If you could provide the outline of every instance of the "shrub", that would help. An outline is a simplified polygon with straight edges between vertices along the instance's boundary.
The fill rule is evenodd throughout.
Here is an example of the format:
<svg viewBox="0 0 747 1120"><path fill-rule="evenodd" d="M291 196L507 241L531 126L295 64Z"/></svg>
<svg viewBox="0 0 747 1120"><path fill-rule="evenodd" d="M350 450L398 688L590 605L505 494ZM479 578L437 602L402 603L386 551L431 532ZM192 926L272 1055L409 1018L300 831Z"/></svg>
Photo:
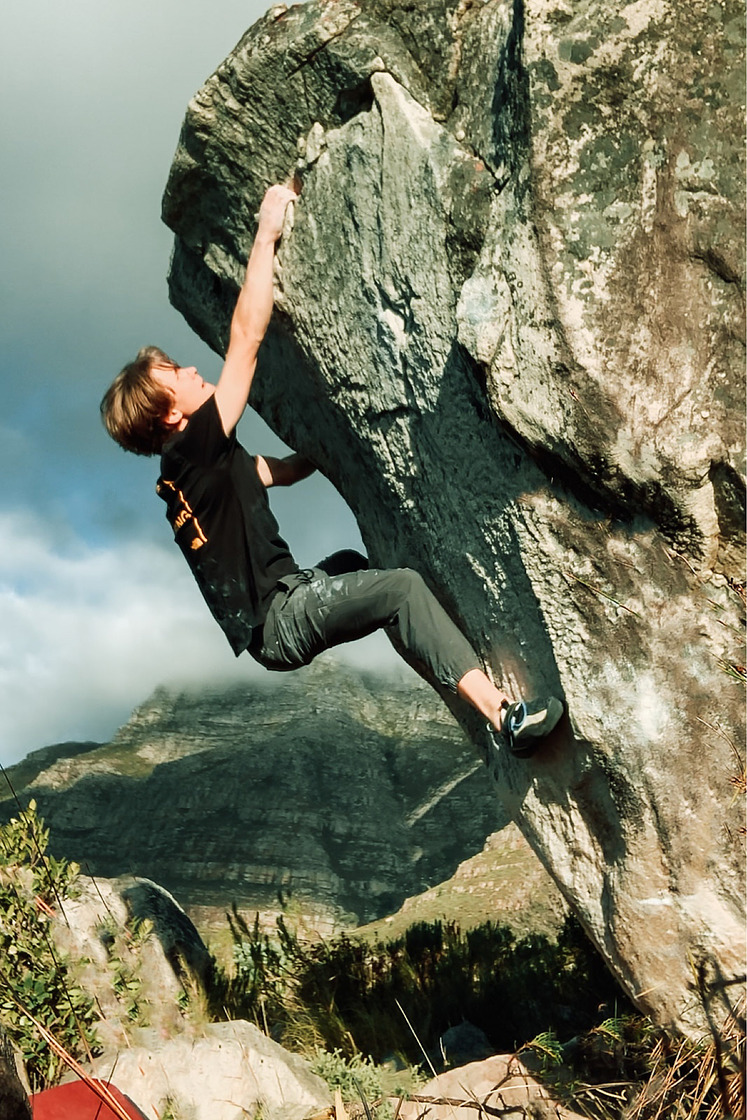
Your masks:
<svg viewBox="0 0 747 1120"><path fill-rule="evenodd" d="M333 1091L339 1089L343 1101L354 1106L350 1111L354 1113L362 1106L367 1112L370 1106L376 1110L377 1120L391 1120L393 1110L390 1105L391 1098L404 1098L425 1080L417 1068L400 1069L389 1065L381 1065L364 1056L345 1058L338 1050L332 1051L319 1050L311 1059L311 1070L324 1079Z"/></svg>
<svg viewBox="0 0 747 1120"><path fill-rule="evenodd" d="M567 922L556 944L539 935L516 940L509 929L489 923L464 933L453 923L416 924L400 939L374 946L350 936L313 944L302 943L281 919L273 938L246 924L235 911L230 920L235 944L236 973L230 978L218 970L212 1000L220 1015L247 1017L287 1047L315 1052L315 1069L348 1100L375 1103L385 1092L396 1098L399 1090L382 1084L380 1062L394 1054L408 1063L440 1064L438 1041L445 1029L466 1019L482 1029L498 1051L516 1051L546 1081L569 1108L597 1120L674 1120L744 1116L744 1021L739 1015L716 1038L697 1044L674 1038L632 1009L574 919Z"/></svg>
<svg viewBox="0 0 747 1120"><path fill-rule="evenodd" d="M424 1048L436 1063L442 1032L466 1019L484 1031L497 1050L512 1050L542 1031L553 1029L568 1035L590 1027L601 1020L614 1002L626 1001L575 921L568 921L556 944L537 934L517 941L509 928L489 923L463 933L455 923L417 923L398 940L374 945L343 935L329 942L302 943L280 918L274 938L247 925L235 910L230 920L235 946L235 972L231 978L219 973L210 1003L218 1016L251 1018L262 1029L286 1046L309 1050L320 1046L350 1059L362 1052L378 1062L395 1053L408 1064L421 1062Z"/></svg>
<svg viewBox="0 0 747 1120"><path fill-rule="evenodd" d="M37 814L34 800L0 831L0 1022L8 1035L23 1054L30 1080L35 1089L52 1085L59 1075L61 1061L41 1038L33 1020L39 1020L74 1057L88 1056L97 1048L97 1039L92 1025L96 1016L91 998L75 984L68 972L67 962L54 947L49 930L52 914L74 890L79 868L75 864L55 859L47 853L49 832Z"/></svg>

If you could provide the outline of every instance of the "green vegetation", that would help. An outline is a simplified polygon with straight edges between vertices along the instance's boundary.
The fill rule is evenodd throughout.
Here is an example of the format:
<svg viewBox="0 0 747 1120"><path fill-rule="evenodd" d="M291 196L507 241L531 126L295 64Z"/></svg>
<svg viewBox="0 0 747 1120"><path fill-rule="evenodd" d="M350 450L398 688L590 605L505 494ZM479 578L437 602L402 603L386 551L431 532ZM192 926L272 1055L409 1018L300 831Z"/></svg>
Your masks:
<svg viewBox="0 0 747 1120"><path fill-rule="evenodd" d="M507 928L490 923L462 932L454 922L417 923L395 940L374 942L343 935L329 942L305 942L281 918L273 937L246 923L235 910L229 920L235 959L230 973L215 964L208 992L184 990L184 1002L214 1019L248 1018L287 1048L305 1053L317 1073L340 1091L352 1114L389 1120L397 1114L397 1098L416 1092L431 1067L442 1068L441 1035L465 1020L482 1029L497 1052L516 1052L568 1107L595 1120L712 1120L744 1117L744 1020L736 1011L730 1023L699 1044L672 1037L636 1012L626 1001L575 921L567 921L557 941L538 935L519 938ZM76 982L70 965L51 941L50 925L60 917L64 900L75 896L78 867L47 854L48 834L33 802L0 830L0 1025L22 1052L34 1089L54 1084L61 1070L60 1050L82 1061L97 1051L95 1002ZM146 1023L149 1009L142 993L139 950L152 932L146 921L123 935L132 952L123 953L119 928L101 930L109 953L112 989L130 1022ZM699 975L696 984L707 1010L707 984Z"/></svg>
<svg viewBox="0 0 747 1120"><path fill-rule="evenodd" d="M140 972L142 963L140 950L153 932L153 923L148 919L141 921L131 918L124 930L119 929L113 918L109 918L98 930L99 937L106 947L112 989L129 1023L139 1026L149 1026L149 1011L147 999L143 998L143 984Z"/></svg>
<svg viewBox="0 0 747 1120"><path fill-rule="evenodd" d="M36 814L36 804L32 800L26 809L0 829L0 1024L24 1055L28 1076L33 1086L44 1087L53 1083L60 1071L61 1059L52 1052L42 1037L34 1019L52 1033L59 1043L75 1057L84 1058L96 1050L97 1040L93 1025L97 1017L91 997L76 985L69 972L68 963L54 947L48 932L51 918L64 899L73 896L79 869L76 865L47 855L48 831Z"/></svg>
<svg viewBox="0 0 747 1120"><path fill-rule="evenodd" d="M745 1113L745 1090L744 1073L745 1043L744 1022L734 1019L716 1038L695 1042L673 1037L642 1016L630 1013L610 1018L562 1047L552 1032L533 1040L520 1055L564 1104L595 1120L700 1120L743 1120Z"/></svg>
<svg viewBox="0 0 747 1120"><path fill-rule="evenodd" d="M439 1064L439 1040L445 1030L466 1020L483 1030L497 1050L510 1051L541 1032L552 1029L567 1036L592 1027L625 999L575 921L568 919L556 943L538 934L517 940L508 928L491 923L463 932L453 923L415 924L401 938L373 945L344 935L330 942L302 943L281 918L274 938L260 932L258 923L251 929L235 911L230 920L235 943L235 970L230 977L217 968L209 1003L218 1017L248 1018L286 1047L310 1051L320 1046L350 1059L362 1053L379 1062L393 1054L408 1064L422 1062L424 1049Z"/></svg>
<svg viewBox="0 0 747 1120"><path fill-rule="evenodd" d="M391 1101L408 1097L425 1082L426 1077L417 1066L400 1068L395 1063L379 1064L364 1056L344 1057L339 1050L332 1051L318 1050L311 1060L311 1069L325 1081L333 1092L339 1089L344 1102L361 1107L366 1111L374 1110L377 1120L392 1120L395 1111Z"/></svg>
<svg viewBox="0 0 747 1120"><path fill-rule="evenodd" d="M540 1076L566 1106L595 1120L676 1120L744 1116L744 1023L735 1019L719 1037L697 1044L674 1038L639 1014L625 999L575 921L569 919L556 943L540 935L518 939L508 929L489 923L463 933L451 923L417 924L396 940L371 944L345 935L329 942L304 943L280 920L273 938L250 926L235 911L229 919L234 941L235 968L230 976L216 967L208 1003L215 1018L248 1018L283 1045L311 1056L315 1068L357 1113L385 1118L392 1099L418 1089L413 1067L444 1066L438 1040L447 1028L467 1020L483 1030L498 1052L518 1052L526 1065Z"/></svg>

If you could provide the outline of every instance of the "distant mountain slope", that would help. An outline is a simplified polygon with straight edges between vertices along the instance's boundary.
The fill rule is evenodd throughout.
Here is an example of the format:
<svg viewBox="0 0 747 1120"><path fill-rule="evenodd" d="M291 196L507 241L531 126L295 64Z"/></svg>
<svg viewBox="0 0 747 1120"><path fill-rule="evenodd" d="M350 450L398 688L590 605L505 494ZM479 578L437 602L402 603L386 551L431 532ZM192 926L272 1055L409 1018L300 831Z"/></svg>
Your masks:
<svg viewBox="0 0 747 1120"><path fill-rule="evenodd" d="M9 772L23 800L33 796L51 829L51 850L77 861L94 875L111 877L130 872L157 880L188 907L225 909L234 901L243 909L278 910L278 894L295 899L322 930L374 920L398 908L406 898L448 878L462 860L482 850L486 837L507 822L483 767L442 704L426 687L361 676L327 661L301 672L259 685L177 692L159 688L107 745L69 744L36 752ZM0 815L11 816L15 805L7 797L0 805Z"/></svg>
<svg viewBox="0 0 747 1120"><path fill-rule="evenodd" d="M515 824L511 823L487 838L482 851L462 862L450 878L406 900L398 911L361 928L358 933L372 941L400 938L415 922L455 922L463 931L482 925L488 920L511 927L517 937L540 933L553 937L558 933L568 913L568 906Z"/></svg>

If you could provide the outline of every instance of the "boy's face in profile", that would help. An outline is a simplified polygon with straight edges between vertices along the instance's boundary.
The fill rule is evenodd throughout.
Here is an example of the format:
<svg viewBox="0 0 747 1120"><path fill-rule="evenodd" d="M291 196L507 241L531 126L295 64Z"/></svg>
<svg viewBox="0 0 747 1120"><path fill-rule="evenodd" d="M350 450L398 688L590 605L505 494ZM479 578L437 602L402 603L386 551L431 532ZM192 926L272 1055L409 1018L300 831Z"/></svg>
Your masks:
<svg viewBox="0 0 747 1120"><path fill-rule="evenodd" d="M186 422L193 414L215 391L215 386L203 380L195 367L153 366L151 376L170 391L173 399L172 409L166 418L168 424L179 426L182 421Z"/></svg>

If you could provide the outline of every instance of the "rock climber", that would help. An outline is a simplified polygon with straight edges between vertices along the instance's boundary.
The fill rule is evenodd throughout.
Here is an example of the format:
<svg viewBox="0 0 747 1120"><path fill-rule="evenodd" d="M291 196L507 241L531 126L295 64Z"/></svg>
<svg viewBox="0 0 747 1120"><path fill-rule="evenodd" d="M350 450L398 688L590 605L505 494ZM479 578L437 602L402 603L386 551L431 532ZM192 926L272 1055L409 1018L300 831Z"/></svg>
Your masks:
<svg viewBox="0 0 747 1120"><path fill-rule="evenodd" d="M236 427L247 404L261 344L273 311L273 262L287 207L298 196L289 187L274 185L265 194L258 216L258 227L231 323L228 349L217 385L204 381L194 366L182 367L157 347L145 347L118 375L100 402L102 417L109 434L126 450L143 455L162 455L156 491L166 504L166 515L203 596L237 656L245 650L268 670L290 670L306 664L325 649L360 638L380 628L397 637L414 662L425 668L445 688L459 695L485 717L495 747L504 741L514 755L529 757L561 717L564 705L555 697L513 700L489 680L471 646L417 573L407 568L376 570L357 551L338 552L312 569L299 569L269 507L268 488L294 484L312 474L315 465L298 453L282 458L248 454L236 438Z"/></svg>

